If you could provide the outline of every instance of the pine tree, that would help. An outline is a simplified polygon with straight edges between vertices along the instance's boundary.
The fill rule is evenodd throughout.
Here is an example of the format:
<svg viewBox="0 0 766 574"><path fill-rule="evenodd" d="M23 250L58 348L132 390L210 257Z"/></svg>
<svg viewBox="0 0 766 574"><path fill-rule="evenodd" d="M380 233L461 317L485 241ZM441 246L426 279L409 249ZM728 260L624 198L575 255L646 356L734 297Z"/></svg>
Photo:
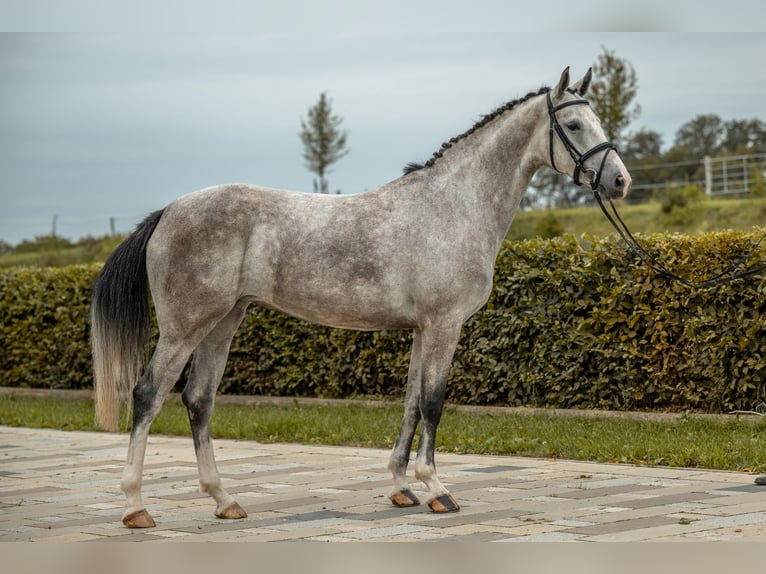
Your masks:
<svg viewBox="0 0 766 574"><path fill-rule="evenodd" d="M336 162L348 153L347 145L347 132L339 130L342 118L332 113L331 102L327 97L326 92L322 92L317 103L308 110L307 119L301 118L301 131L300 135L304 148L303 156L306 162L306 167L318 176L314 181L314 192L329 193L326 176L329 166Z"/></svg>

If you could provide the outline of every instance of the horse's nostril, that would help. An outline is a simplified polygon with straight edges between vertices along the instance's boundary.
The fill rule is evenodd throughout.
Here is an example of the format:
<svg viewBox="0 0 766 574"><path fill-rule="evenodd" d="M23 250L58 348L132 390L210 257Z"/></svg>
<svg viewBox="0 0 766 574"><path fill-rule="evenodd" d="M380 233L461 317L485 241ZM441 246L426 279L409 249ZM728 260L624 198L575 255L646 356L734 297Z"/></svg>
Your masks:
<svg viewBox="0 0 766 574"><path fill-rule="evenodd" d="M621 190L624 188L625 184L625 180L623 176L617 176L615 180L615 187L617 190Z"/></svg>

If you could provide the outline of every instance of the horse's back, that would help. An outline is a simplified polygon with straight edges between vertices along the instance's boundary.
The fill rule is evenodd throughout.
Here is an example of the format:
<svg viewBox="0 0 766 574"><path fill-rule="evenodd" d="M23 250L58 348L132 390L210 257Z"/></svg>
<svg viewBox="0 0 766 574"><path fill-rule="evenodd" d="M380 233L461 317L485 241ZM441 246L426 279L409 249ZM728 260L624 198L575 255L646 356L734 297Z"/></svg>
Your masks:
<svg viewBox="0 0 766 574"><path fill-rule="evenodd" d="M216 298L224 306L246 299L310 321L334 326L365 329L414 327L411 291L411 279L402 250L406 240L381 199L372 195L341 197L302 193L239 184L213 187L186 195L168 205L149 245L147 262L153 294L166 294L180 301L188 308Z"/></svg>

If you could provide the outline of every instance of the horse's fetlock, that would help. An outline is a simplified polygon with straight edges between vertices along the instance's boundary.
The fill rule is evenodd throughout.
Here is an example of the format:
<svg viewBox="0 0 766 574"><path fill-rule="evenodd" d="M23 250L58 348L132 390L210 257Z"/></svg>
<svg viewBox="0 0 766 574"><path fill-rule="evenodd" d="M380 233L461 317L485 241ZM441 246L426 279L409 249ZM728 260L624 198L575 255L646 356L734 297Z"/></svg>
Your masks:
<svg viewBox="0 0 766 574"><path fill-rule="evenodd" d="M435 473L435 468L431 465L416 461L414 466L414 470L415 476L418 480L423 481L430 479Z"/></svg>
<svg viewBox="0 0 766 574"><path fill-rule="evenodd" d="M217 490L220 489L221 483L220 479L216 478L217 479L200 479L199 483L200 485L200 490L208 494L211 494Z"/></svg>
<svg viewBox="0 0 766 574"><path fill-rule="evenodd" d="M120 490L124 493L131 493L135 491L140 488L140 480L137 480L131 477L132 478L122 478L120 482Z"/></svg>
<svg viewBox="0 0 766 574"><path fill-rule="evenodd" d="M402 465L400 461L396 459L392 456L389 461L387 465L387 470L392 473L396 474L401 472L404 467L406 470L406 465Z"/></svg>

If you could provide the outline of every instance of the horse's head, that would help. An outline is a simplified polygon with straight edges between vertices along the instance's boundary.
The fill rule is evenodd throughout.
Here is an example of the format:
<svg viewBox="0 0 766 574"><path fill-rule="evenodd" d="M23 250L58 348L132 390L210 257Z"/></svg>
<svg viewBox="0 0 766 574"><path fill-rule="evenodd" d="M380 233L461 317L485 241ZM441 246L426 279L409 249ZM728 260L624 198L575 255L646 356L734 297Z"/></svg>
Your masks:
<svg viewBox="0 0 766 574"><path fill-rule="evenodd" d="M598 118L584 97L591 81L592 72L590 68L583 78L571 87L569 85L569 67L563 71L558 85L546 94L550 127L549 134L549 166L561 173L571 175L578 186L584 184L612 199L625 197L632 181L630 175L618 154L615 145L607 140Z"/></svg>

